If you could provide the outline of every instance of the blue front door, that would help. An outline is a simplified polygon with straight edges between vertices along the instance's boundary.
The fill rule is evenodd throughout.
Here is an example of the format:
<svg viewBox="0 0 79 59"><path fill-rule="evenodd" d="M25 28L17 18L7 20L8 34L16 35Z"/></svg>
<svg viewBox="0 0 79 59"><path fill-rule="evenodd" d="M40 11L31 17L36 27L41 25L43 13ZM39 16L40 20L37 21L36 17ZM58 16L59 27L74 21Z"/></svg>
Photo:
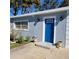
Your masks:
<svg viewBox="0 0 79 59"><path fill-rule="evenodd" d="M54 19L52 18L47 18L49 19L45 19L45 42L48 42L53 43L54 39Z"/></svg>

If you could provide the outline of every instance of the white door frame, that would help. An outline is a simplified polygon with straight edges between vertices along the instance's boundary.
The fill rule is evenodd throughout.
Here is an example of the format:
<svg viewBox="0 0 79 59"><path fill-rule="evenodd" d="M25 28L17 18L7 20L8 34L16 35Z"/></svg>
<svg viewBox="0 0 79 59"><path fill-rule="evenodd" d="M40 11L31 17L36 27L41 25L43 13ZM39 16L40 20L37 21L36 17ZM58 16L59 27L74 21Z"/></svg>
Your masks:
<svg viewBox="0 0 79 59"><path fill-rule="evenodd" d="M43 35L42 42L45 42L45 19L48 18L55 18L54 23L54 42L53 40L54 44L56 40L56 16L47 16L43 18Z"/></svg>

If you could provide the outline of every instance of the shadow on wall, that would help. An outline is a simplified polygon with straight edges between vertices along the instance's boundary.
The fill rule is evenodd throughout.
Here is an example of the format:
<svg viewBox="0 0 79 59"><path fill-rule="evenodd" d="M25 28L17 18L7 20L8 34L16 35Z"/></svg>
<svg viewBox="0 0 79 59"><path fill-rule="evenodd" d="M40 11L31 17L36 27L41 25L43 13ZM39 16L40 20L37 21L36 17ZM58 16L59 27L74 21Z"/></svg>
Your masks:
<svg viewBox="0 0 79 59"><path fill-rule="evenodd" d="M56 24L55 22L56 26L62 21L65 19L66 19L67 16L66 15L63 15L59 16L56 20ZM33 19L35 20L34 25L35 27L37 23L43 21L42 18L43 17L36 17Z"/></svg>
<svg viewBox="0 0 79 59"><path fill-rule="evenodd" d="M20 20L25 20L25 19L30 21L28 22L34 22L34 26L36 26L37 23L43 21L42 17L43 19L43 16L39 17L41 16L31 16L33 17L28 17L20 18L21 19L18 18L13 18L15 19L11 20L11 22L15 21L19 21L17 20L20 19L18 20L22 19ZM67 15L60 15L62 16L57 16L56 23L55 24L57 25L67 17Z"/></svg>
<svg viewBox="0 0 79 59"><path fill-rule="evenodd" d="M37 17L35 21L34 26L36 26L36 25L40 20L41 19Z"/></svg>
<svg viewBox="0 0 79 59"><path fill-rule="evenodd" d="M62 15L58 17L59 18L55 20L58 20L56 22L56 26L62 21L65 19L66 19L67 16L64 16Z"/></svg>

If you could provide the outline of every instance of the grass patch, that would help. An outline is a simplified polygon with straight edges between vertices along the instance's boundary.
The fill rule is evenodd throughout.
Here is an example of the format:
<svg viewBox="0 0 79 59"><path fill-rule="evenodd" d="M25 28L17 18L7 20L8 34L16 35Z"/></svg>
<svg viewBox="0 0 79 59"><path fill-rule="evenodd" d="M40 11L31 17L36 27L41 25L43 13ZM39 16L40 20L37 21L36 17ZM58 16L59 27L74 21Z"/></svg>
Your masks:
<svg viewBox="0 0 79 59"><path fill-rule="evenodd" d="M11 43L10 46L10 48L14 48L20 46L20 44L18 43Z"/></svg>
<svg viewBox="0 0 79 59"><path fill-rule="evenodd" d="M10 48L15 48L20 46L31 42L30 39L30 37L26 37L20 36L16 41L16 43L12 43L10 44Z"/></svg>
<svg viewBox="0 0 79 59"><path fill-rule="evenodd" d="M31 42L32 41L27 40L29 41L25 40L21 43L16 42L18 43L11 43L10 46L11 49L14 48L21 46L25 44L27 44Z"/></svg>

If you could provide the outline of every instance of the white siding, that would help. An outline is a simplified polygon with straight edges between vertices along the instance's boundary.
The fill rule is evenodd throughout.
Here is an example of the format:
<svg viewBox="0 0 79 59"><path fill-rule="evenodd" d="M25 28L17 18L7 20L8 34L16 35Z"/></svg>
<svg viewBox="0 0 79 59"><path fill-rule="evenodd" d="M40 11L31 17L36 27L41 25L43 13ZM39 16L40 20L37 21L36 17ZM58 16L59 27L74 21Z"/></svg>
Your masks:
<svg viewBox="0 0 79 59"><path fill-rule="evenodd" d="M58 41L62 41L63 43L64 48L65 47L66 41L66 18L64 19L57 24L56 27L56 43Z"/></svg>

